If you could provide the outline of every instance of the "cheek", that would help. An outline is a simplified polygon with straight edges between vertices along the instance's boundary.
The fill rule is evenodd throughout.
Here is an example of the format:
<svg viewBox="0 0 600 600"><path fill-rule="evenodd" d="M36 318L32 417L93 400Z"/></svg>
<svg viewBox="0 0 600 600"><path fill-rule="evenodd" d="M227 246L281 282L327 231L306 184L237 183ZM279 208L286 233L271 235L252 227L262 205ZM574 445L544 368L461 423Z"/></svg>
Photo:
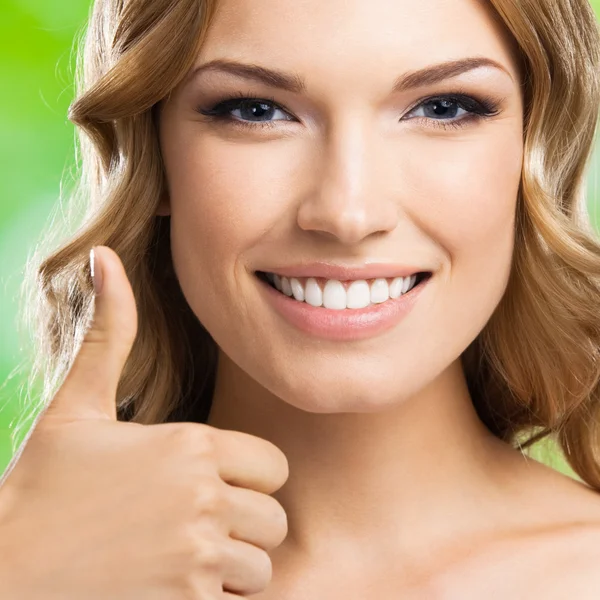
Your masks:
<svg viewBox="0 0 600 600"><path fill-rule="evenodd" d="M193 244L197 252L204 252L222 263L232 261L260 242L278 219L278 215L285 209L286 196L285 192L293 175L294 161L290 159L289 153L257 148L255 144L229 144L205 134L204 139L194 140L193 145L174 162L167 175L171 185L171 205L172 221L180 231L177 240L187 244Z"/></svg>
<svg viewBox="0 0 600 600"><path fill-rule="evenodd" d="M428 162L421 172L427 172L425 194L422 205L427 207L427 217L421 217L429 234L448 253L454 270L460 267L475 269L504 265L510 260L514 236L514 221L522 164L522 142L519 137L507 132L506 136L489 134L465 142L462 153L460 144L453 145L451 159L441 157L439 161Z"/></svg>
<svg viewBox="0 0 600 600"><path fill-rule="evenodd" d="M171 243L174 267L184 295L197 316L219 339L231 333L230 323L253 314L253 307L248 305L248 295L245 287L248 281L247 264L254 248L262 248L289 201L285 194L296 167L288 152L282 152L253 144L233 144L208 134L189 136L185 142L165 148L165 166L169 183L171 210ZM181 133L174 138L181 140L186 136Z"/></svg>
<svg viewBox="0 0 600 600"><path fill-rule="evenodd" d="M435 166L430 163L422 198L423 214L420 218L430 238L436 242L446 257L447 267L440 282L439 310L435 311L440 320L435 325L446 346L460 351L475 338L488 321L504 294L511 269L514 240L515 213L522 168L522 142L518 134L507 132L505 136L491 134L465 142L462 153L460 145L453 145L452 159L441 159Z"/></svg>

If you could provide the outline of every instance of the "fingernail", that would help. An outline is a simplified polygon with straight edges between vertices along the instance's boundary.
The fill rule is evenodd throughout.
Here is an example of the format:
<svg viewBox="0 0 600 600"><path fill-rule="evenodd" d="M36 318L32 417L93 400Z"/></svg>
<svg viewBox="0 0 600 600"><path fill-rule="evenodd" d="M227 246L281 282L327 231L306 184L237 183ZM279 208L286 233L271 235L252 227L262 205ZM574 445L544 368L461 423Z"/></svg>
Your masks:
<svg viewBox="0 0 600 600"><path fill-rule="evenodd" d="M95 295L99 295L101 291L103 278L102 277L102 271L100 263L97 259L97 254L93 247L90 251L90 267L91 275L93 280Z"/></svg>

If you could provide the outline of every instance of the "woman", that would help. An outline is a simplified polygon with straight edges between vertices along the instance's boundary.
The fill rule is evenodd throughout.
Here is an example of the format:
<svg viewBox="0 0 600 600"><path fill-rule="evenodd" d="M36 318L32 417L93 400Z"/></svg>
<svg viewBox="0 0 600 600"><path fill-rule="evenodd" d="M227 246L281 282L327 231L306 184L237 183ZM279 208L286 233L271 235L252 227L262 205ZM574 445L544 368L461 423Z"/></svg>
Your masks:
<svg viewBox="0 0 600 600"><path fill-rule="evenodd" d="M10 468L0 498L0 536L7 560L5 597L116 598L441 598L597 598L600 588L600 470L598 452L600 389L600 245L586 220L584 183L600 104L600 35L587 0L373 2L268 0L259 6L246 0L132 0L96 1L83 60L84 79L68 117L80 127L85 170L80 191L90 200L88 217L74 236L40 265L42 331L47 410ZM555 472L519 451L552 433L582 483ZM96 297L94 322L80 345L95 304L86 256L93 245ZM33 563L43 565L34 578L22 576Z"/></svg>

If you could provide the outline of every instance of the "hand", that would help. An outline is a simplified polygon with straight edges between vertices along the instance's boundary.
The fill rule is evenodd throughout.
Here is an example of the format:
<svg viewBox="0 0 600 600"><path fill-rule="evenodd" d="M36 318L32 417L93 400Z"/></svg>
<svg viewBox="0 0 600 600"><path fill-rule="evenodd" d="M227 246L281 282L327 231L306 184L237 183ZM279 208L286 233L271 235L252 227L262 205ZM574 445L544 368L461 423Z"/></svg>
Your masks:
<svg viewBox="0 0 600 600"><path fill-rule="evenodd" d="M109 600L196 600L241 598L264 590L271 580L272 566L268 551L280 545L287 535L287 518L282 506L271 496L288 479L288 463L283 453L269 441L241 432L223 430L200 423L168 423L148 425L116 421L116 389L137 332L137 312L133 293L119 257L108 247L95 247L97 277L101 274L102 288L95 301L95 319L63 384L35 428L20 458L0 490L0 548L6 549L11 590L7 597L23 600Z"/></svg>

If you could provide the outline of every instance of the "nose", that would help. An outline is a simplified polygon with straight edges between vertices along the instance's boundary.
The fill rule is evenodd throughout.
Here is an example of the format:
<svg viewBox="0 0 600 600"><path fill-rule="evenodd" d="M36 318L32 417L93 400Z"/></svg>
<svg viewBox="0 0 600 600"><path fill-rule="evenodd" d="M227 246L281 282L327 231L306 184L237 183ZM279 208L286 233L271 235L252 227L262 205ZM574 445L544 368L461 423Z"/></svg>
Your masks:
<svg viewBox="0 0 600 600"><path fill-rule="evenodd" d="M312 194L304 198L298 208L297 222L301 229L317 233L321 236L333 239L346 245L354 245L373 234L392 231L398 223L398 208L386 188L386 178L381 176L380 162L377 150L377 139L367 125L356 118L328 138L323 148L320 167L316 172L316 185Z"/></svg>

